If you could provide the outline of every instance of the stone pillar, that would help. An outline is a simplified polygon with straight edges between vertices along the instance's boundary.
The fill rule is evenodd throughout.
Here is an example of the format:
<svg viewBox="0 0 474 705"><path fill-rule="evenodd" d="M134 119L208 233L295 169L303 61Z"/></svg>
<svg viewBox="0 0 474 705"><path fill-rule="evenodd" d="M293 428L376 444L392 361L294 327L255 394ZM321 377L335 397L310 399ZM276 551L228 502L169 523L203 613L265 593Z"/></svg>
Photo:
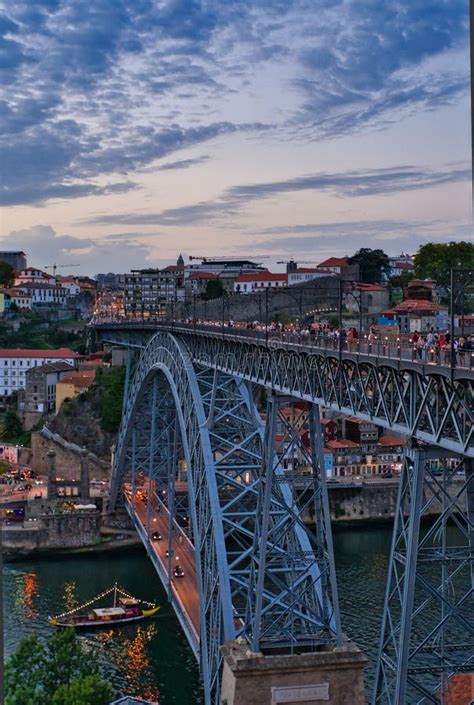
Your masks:
<svg viewBox="0 0 474 705"><path fill-rule="evenodd" d="M306 705L365 705L363 673L367 659L355 644L347 644L341 647L308 653L281 655L266 655L250 652L247 644L239 641L226 642L222 648L224 663L221 697L221 705L297 705L302 702Z"/></svg>
<svg viewBox="0 0 474 705"><path fill-rule="evenodd" d="M81 499L89 499L90 495L90 489L89 466L89 454L85 447L81 450L80 469L80 495Z"/></svg>
<svg viewBox="0 0 474 705"><path fill-rule="evenodd" d="M47 496L48 500L56 499L56 465L55 461L56 455L55 450L51 449L47 452Z"/></svg>

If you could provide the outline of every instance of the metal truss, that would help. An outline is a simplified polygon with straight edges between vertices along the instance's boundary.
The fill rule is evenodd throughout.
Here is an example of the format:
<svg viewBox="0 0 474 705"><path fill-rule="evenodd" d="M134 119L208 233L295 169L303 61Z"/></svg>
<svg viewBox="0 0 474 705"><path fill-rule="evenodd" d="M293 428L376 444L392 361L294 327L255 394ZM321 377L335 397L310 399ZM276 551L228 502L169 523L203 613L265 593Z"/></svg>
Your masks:
<svg viewBox="0 0 474 705"><path fill-rule="evenodd" d="M318 411L311 413L311 443L314 453L304 449L312 472L304 492L298 499L283 468L281 451L275 441L275 425L281 401L272 398L269 403L269 420L264 428L247 383L234 376L194 363L184 342L170 334L156 334L142 352L129 379L120 434L114 459L111 487L111 507L121 500L123 484L130 482L133 494L139 484L148 488L148 509L146 527L137 526L145 543L151 531L151 495L155 492L170 512L170 532L179 512L189 512L197 575L200 609L199 657L207 705L219 705L222 660L220 647L224 642L242 635L254 649L302 649L341 642L341 637L327 495L321 450L322 440ZM186 463L188 502L178 501L176 490L178 460ZM178 616L193 647L192 628L176 603ZM302 517L314 516L317 535L313 539ZM302 441L287 425L284 435L294 443ZM161 578L166 581L162 568L156 566Z"/></svg>
<svg viewBox="0 0 474 705"><path fill-rule="evenodd" d="M474 374L468 370L445 367L342 351L320 350L309 351L302 346L270 339L267 343L236 335L197 331L176 325L173 334L183 339L193 362L263 386L274 391L312 402L336 411L370 421L380 426L457 453L474 457ZM127 345L142 346L151 334L137 325L137 331L117 328L98 330L104 339Z"/></svg>
<svg viewBox="0 0 474 705"><path fill-rule="evenodd" d="M392 545L374 692L372 705L387 705L442 704L449 688L457 674L474 671L474 464L472 459L439 461L440 449L408 449L400 484ZM421 523L434 508L439 513L435 521L425 526Z"/></svg>

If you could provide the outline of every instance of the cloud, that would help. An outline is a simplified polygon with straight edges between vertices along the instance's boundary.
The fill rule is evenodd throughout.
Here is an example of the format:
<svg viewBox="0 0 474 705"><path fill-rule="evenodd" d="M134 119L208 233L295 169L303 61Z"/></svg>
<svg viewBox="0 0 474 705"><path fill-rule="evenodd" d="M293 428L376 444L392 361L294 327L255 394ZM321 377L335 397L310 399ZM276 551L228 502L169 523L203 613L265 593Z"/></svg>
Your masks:
<svg viewBox="0 0 474 705"><path fill-rule="evenodd" d="M284 194L309 191L328 193L334 196L353 198L386 195L426 189L442 185L467 181L471 179L471 170L463 165L438 170L411 166L402 166L383 169L357 170L338 173L322 173L297 177L280 181L235 185L225 190L217 199L165 210L155 213L129 213L97 216L80 221L87 224L160 225L194 225L228 216L234 216L240 209L253 202Z"/></svg>
<svg viewBox="0 0 474 705"><path fill-rule="evenodd" d="M31 265L42 268L53 263L62 264L78 264L77 272L92 274L102 271L116 271L121 272L125 266L127 270L133 267L143 266L149 254L148 248L127 238L122 238L118 249L115 242L104 242L89 237L81 238L69 235L58 234L50 225L37 225L25 229L13 231L6 236L0 239L1 246L6 249L21 249L26 252L28 261Z"/></svg>
<svg viewBox="0 0 474 705"><path fill-rule="evenodd" d="M159 170L170 170L190 168L191 167L202 163L209 160L209 156L202 156L190 159L180 160L163 164L156 168Z"/></svg>
<svg viewBox="0 0 474 705"><path fill-rule="evenodd" d="M242 0L236 4L225 0L57 0L18 0L7 4L0 17L3 40L0 50L0 79L3 87L0 111L4 139L0 149L4 205L43 203L51 198L74 198L93 194L98 195L135 188L134 172L149 170L154 161L218 137L230 138L237 133L265 133L271 121L273 139L336 137L370 127L380 127L414 110L430 110L458 99L468 85L461 62L451 61L455 50L467 52L468 17L466 0L303 0ZM157 168L163 170L198 166L200 161L184 157ZM272 76L271 94L260 96L263 67ZM268 119L254 120L255 110L259 105ZM426 63L443 58L436 71ZM105 178L111 185L102 190Z"/></svg>
<svg viewBox="0 0 474 705"><path fill-rule="evenodd" d="M400 119L400 110L429 109L457 99L468 88L469 82L466 69L459 73L441 68L434 74L425 70L424 63L433 58L462 47L467 51L468 33L468 13L466 3L461 0L397 0L387 3L377 0L353 1L338 4L333 12L326 7L318 21L319 32L313 34L313 40L299 50L299 72L292 85L302 94L303 102L297 119L316 136L337 136ZM314 23L306 29L309 37Z"/></svg>

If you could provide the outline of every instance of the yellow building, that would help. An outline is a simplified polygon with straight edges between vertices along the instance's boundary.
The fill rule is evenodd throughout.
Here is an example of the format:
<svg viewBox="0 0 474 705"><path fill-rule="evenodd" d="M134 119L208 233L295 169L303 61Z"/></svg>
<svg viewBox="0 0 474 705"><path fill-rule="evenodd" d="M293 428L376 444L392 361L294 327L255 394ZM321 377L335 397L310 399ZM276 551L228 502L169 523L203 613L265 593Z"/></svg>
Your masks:
<svg viewBox="0 0 474 705"><path fill-rule="evenodd" d="M95 377L95 370L84 370L74 372L63 377L56 385L56 406L55 410L57 415L64 400L68 398L71 399L77 396L91 385Z"/></svg>

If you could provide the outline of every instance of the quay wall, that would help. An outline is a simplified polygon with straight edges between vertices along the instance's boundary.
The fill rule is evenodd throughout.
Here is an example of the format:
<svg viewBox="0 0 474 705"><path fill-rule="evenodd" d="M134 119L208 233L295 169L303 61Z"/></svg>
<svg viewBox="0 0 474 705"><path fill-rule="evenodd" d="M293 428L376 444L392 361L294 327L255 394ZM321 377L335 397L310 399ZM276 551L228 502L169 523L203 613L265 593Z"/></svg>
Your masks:
<svg viewBox="0 0 474 705"><path fill-rule="evenodd" d="M31 553L48 552L58 550L68 551L94 545L100 543L100 513L96 511L79 514L43 514L34 521L25 521L23 525L12 524L3 527L2 545L5 558L16 557L25 557Z"/></svg>

